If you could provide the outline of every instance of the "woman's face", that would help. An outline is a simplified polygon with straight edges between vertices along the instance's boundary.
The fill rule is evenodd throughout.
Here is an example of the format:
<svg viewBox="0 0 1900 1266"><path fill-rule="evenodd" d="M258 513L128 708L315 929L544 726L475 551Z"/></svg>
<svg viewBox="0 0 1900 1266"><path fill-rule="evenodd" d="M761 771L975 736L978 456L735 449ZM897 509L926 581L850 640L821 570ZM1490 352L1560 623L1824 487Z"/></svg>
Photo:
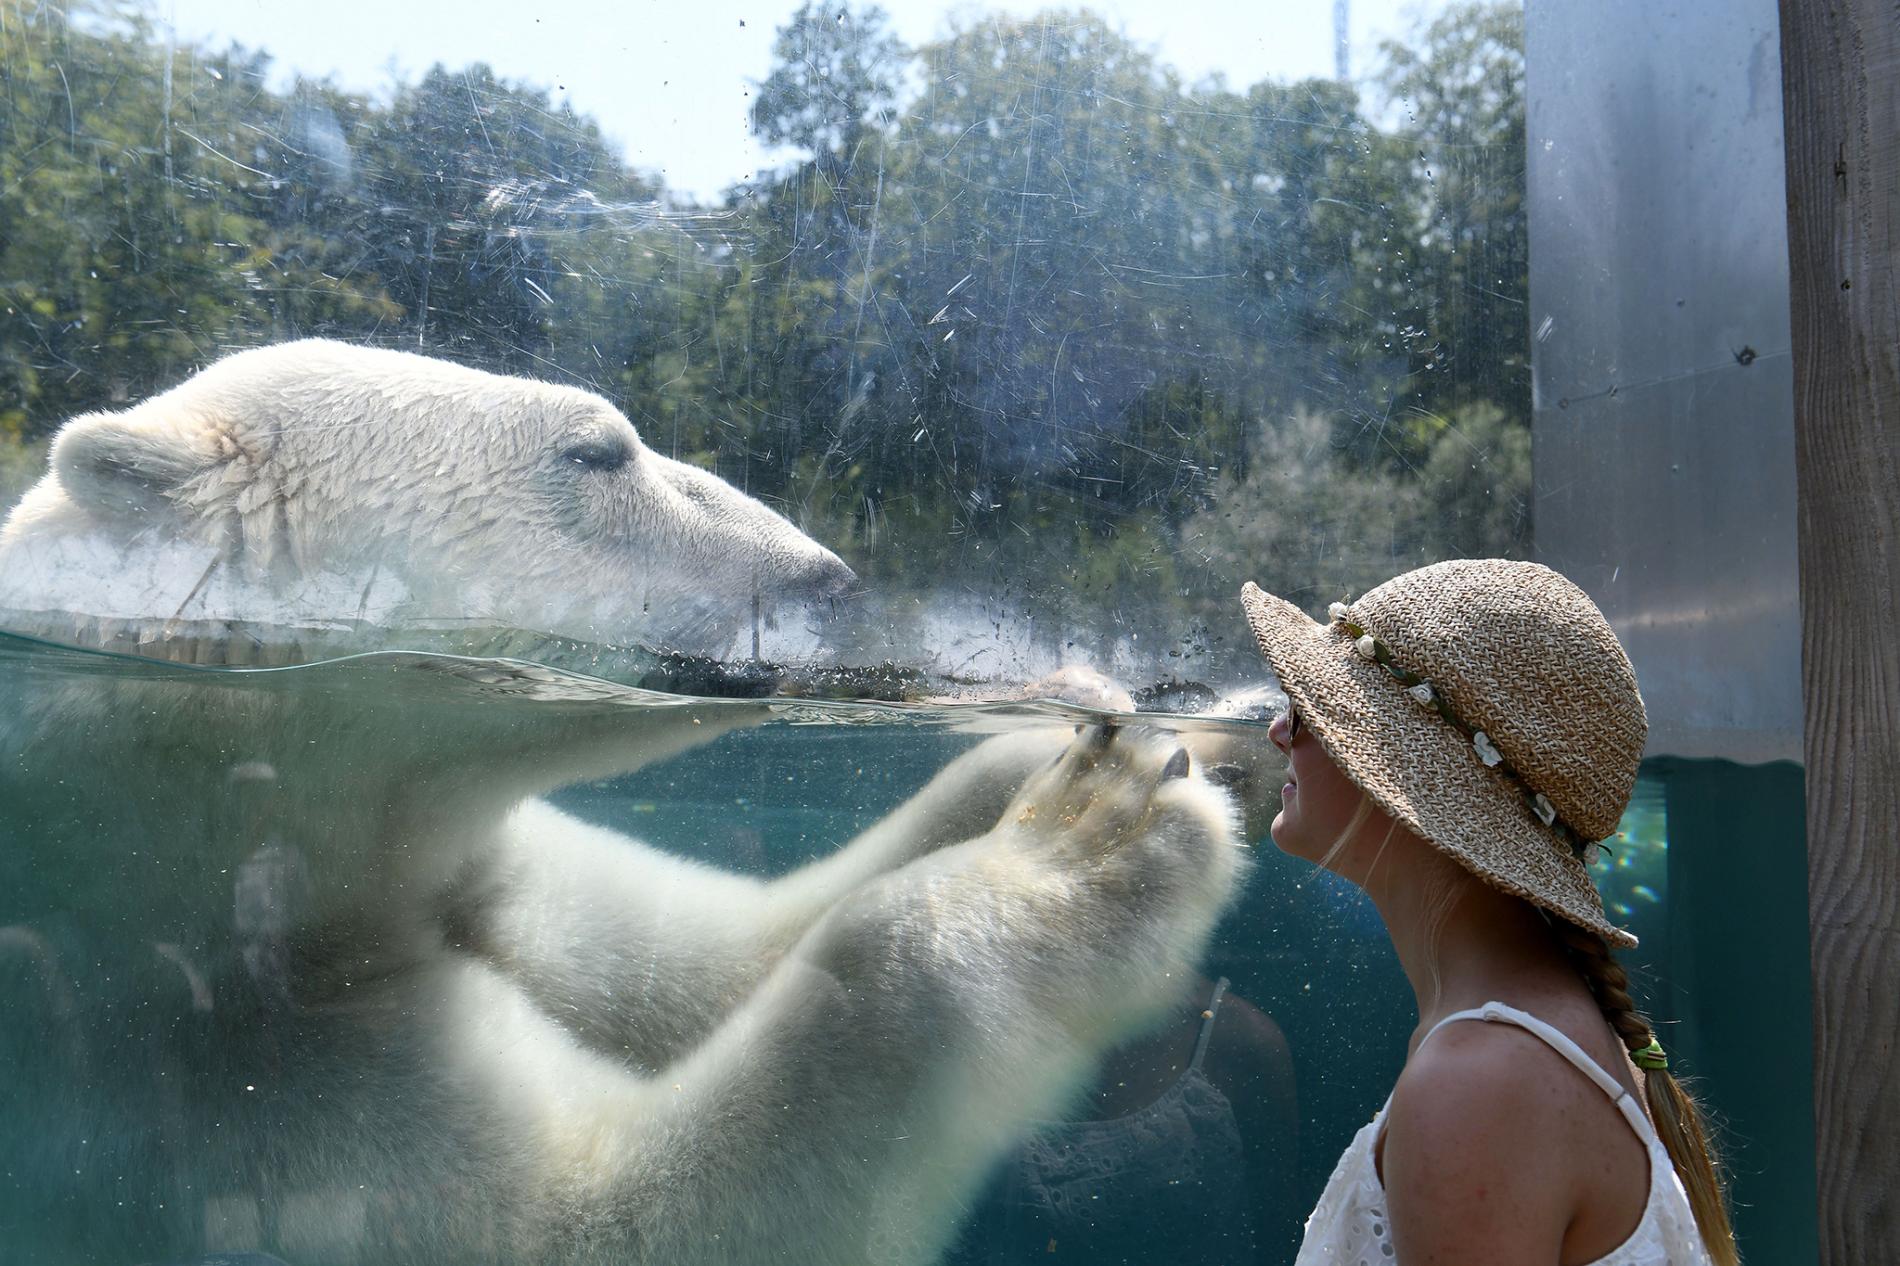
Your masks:
<svg viewBox="0 0 1900 1266"><path fill-rule="evenodd" d="M1292 707L1271 725L1268 736L1288 757L1288 780L1282 791L1282 806L1269 829L1274 842L1285 853L1323 864L1342 841L1364 794L1336 765L1309 730L1300 724L1297 712Z"/></svg>

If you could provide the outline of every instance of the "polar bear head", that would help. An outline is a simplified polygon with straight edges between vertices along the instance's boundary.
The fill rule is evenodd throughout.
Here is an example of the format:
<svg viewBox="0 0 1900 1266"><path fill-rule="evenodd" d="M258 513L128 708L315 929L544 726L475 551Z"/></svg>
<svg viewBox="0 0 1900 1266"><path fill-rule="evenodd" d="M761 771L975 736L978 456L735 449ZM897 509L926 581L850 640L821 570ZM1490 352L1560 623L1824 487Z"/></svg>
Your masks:
<svg viewBox="0 0 1900 1266"><path fill-rule="evenodd" d="M469 622L721 654L763 610L838 598L854 578L843 562L774 512L709 473L653 452L622 413L590 391L478 371L413 354L311 340L240 352L128 411L76 417L56 435L48 471L0 528L0 608L136 620L243 620L269 624Z"/></svg>

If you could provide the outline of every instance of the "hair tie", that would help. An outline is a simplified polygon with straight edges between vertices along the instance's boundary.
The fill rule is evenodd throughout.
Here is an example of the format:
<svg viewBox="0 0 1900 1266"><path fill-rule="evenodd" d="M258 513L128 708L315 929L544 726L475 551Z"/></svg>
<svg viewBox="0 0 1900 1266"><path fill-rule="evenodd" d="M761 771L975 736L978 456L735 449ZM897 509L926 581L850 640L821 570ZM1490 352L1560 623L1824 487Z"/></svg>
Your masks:
<svg viewBox="0 0 1900 1266"><path fill-rule="evenodd" d="M1660 1041L1652 1035L1649 1045L1632 1052L1631 1057L1636 1066L1647 1071L1666 1071L1668 1067L1668 1060Z"/></svg>

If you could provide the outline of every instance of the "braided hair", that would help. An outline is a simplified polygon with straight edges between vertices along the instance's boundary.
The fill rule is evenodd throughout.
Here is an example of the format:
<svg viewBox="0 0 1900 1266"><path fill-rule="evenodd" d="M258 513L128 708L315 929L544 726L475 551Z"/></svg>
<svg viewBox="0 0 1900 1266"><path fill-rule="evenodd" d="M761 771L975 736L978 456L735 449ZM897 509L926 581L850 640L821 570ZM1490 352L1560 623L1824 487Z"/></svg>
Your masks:
<svg viewBox="0 0 1900 1266"><path fill-rule="evenodd" d="M1726 1206L1720 1162L1708 1140L1702 1112L1689 1092L1665 1069L1644 1068L1642 1077L1649 1115L1688 1196L1702 1238L1717 1266L1738 1266L1739 1256ZM1607 1022L1632 1054L1648 1048L1654 1040L1653 1028L1630 996L1628 975L1600 935L1559 918L1551 920L1572 963L1590 990Z"/></svg>

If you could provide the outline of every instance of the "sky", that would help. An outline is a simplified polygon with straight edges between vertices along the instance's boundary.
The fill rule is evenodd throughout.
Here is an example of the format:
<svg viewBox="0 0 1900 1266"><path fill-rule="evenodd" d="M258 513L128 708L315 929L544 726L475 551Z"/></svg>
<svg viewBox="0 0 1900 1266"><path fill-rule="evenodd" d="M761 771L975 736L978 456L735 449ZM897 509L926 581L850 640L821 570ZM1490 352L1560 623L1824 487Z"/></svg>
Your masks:
<svg viewBox="0 0 1900 1266"><path fill-rule="evenodd" d="M505 78L537 84L597 120L636 166L660 172L671 189L707 198L785 158L765 151L750 134L747 116L752 85L770 72L773 35L797 8L797 0L426 0L156 0L157 17L171 24L181 42L200 41L220 48L230 39L273 54L280 86L297 71L367 93L385 90L397 76L412 80L438 61L453 67L484 61ZM1333 0L1082 0L1192 80L1219 71L1232 85L1333 75ZM1447 0L1350 0L1350 54L1355 77L1373 67L1378 41L1407 33ZM947 14L1032 13L1051 5L1027 0L975 3L946 0L881 0L896 33L909 45L924 43L943 32Z"/></svg>

